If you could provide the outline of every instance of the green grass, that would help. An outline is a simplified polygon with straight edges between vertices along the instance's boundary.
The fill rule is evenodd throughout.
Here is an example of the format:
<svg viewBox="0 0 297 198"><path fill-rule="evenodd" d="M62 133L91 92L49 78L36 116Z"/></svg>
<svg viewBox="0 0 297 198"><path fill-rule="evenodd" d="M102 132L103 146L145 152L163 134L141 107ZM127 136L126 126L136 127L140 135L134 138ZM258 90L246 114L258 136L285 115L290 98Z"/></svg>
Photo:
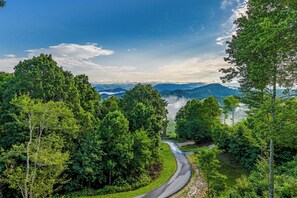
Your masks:
<svg viewBox="0 0 297 198"><path fill-rule="evenodd" d="M148 185L139 189L132 191L110 194L95 196L90 196L93 198L130 198L140 195L144 194L151 191L165 183L175 172L177 167L175 159L173 155L170 150L170 148L167 143L163 143L162 146L163 150L161 150L161 158L163 161L163 169L159 177L160 178L158 178Z"/></svg>
<svg viewBox="0 0 297 198"><path fill-rule="evenodd" d="M248 175L249 173L239 162L238 160L229 154L227 153L222 153L218 155L218 159L220 162L222 166L221 167L219 170L219 172L227 177L226 183L228 187L231 187L235 185L236 181L236 179L241 177L243 174Z"/></svg>
<svg viewBox="0 0 297 198"><path fill-rule="evenodd" d="M190 145L186 146L180 146L179 148L184 152L195 152L198 147L196 146L198 145Z"/></svg>

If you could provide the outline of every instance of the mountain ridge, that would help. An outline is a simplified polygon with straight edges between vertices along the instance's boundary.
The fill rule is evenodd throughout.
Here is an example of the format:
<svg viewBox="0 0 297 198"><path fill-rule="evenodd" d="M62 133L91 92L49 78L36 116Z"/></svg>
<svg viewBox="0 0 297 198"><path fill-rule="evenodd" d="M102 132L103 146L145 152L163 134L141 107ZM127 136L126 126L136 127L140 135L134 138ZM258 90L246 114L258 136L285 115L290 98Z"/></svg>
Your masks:
<svg viewBox="0 0 297 198"><path fill-rule="evenodd" d="M168 97L173 96L181 98L195 99L203 99L210 96L214 96L218 100L221 102L226 97L230 95L234 95L239 96L240 92L238 89L230 88L222 85L218 83L207 84L203 83L187 83L183 84L171 83L162 83L152 86L159 91L160 95L164 98ZM111 96L122 97L125 93L125 91L130 89L136 84L115 84L113 89L106 89L98 90L102 86L98 85L96 87L97 91L100 93L103 99L107 98ZM106 87L110 88L113 86L109 85Z"/></svg>

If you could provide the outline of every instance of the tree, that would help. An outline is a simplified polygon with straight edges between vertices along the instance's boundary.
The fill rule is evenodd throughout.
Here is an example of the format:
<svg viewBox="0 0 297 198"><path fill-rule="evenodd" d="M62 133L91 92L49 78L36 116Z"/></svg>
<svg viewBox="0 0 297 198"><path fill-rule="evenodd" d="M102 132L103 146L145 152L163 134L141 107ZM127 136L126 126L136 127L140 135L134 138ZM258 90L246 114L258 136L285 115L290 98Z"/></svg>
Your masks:
<svg viewBox="0 0 297 198"><path fill-rule="evenodd" d="M133 138L133 159L131 162L131 169L132 175L136 178L138 178L143 175L149 173L148 168L151 164L151 160L153 156L152 150L151 148L153 144L152 141L148 135L147 132L142 129L141 129L132 134Z"/></svg>
<svg viewBox="0 0 297 198"><path fill-rule="evenodd" d="M260 104L264 101L265 91L272 87L272 91L270 91L271 99L271 109L270 113L272 117L271 123L274 123L276 114L275 108L276 104L276 86L292 87L296 84L297 74L297 63L296 54L297 44L290 42L296 38L297 26L296 20L297 16L297 10L296 1L292 0L269 1L259 0L248 1L248 9L247 14L239 18L236 22L238 27L237 31L237 35L233 37L231 42L229 42L227 52L229 56L225 60L236 66L230 68L220 70L227 75L221 79L228 81L234 78L238 77L243 92L247 95L254 95L253 99L259 100L255 102ZM269 197L272 198L274 194L273 179L273 159L274 151L273 140L271 137L270 142L270 172ZM270 124L271 134L275 130ZM252 101L252 105L256 103Z"/></svg>
<svg viewBox="0 0 297 198"><path fill-rule="evenodd" d="M118 97L113 96L111 97L110 97L106 99L101 102L101 109L100 118L102 119L110 112L117 111L115 110L120 110L119 104L119 100L120 101Z"/></svg>
<svg viewBox="0 0 297 198"><path fill-rule="evenodd" d="M202 170L206 179L208 186L207 196L210 197L214 197L217 195L226 188L226 182L225 184L226 176L222 175L217 171L220 167L220 163L218 159L217 160L217 156L220 152L217 147L215 147L210 149L206 148L199 149L196 155L197 157L197 163L198 165Z"/></svg>
<svg viewBox="0 0 297 198"><path fill-rule="evenodd" d="M64 141L70 142L77 132L78 131L73 114L62 102L49 102L44 104L39 100L33 100L27 96L22 96L13 99L12 104L18 108L21 113L14 115L14 119L27 129L26 138L27 138L26 142L13 145L11 150L3 154L2 158L3 158L7 168L4 172L5 177L3 181L10 185L11 188L20 190L22 195L24 198L33 197L43 197L53 194L54 186L58 183L66 181L63 177L60 177L61 173L66 169L69 156L69 152L63 152L64 146Z"/></svg>
<svg viewBox="0 0 297 198"><path fill-rule="evenodd" d="M239 107L239 102L238 98L237 98L233 96L229 96L225 98L223 102L224 104L224 110L225 114L229 114L227 113L231 111L232 113L232 119L231 117L232 122L232 126L234 126L234 122L235 112L236 107Z"/></svg>
<svg viewBox="0 0 297 198"><path fill-rule="evenodd" d="M71 190L80 190L86 187L91 188L96 188L100 184L104 182L103 170L103 166L101 166L104 154L102 148L102 141L99 136L98 132L88 132L83 138L79 146L77 151L74 156L72 161L72 165L73 175L72 180L67 188L71 188Z"/></svg>
<svg viewBox="0 0 297 198"><path fill-rule="evenodd" d="M153 153L153 161L160 165L159 156L159 152L161 140L160 136L162 131L166 125L166 118L167 112L166 108L167 102L163 99L162 99L158 91L151 86L153 85L147 84L148 85L137 84L135 87L127 91L120 101L120 106L125 116L128 120L130 124L130 129L133 133L133 131L141 129L140 127L144 127L144 129L148 134L149 137L153 140L153 144L151 148ZM134 122L136 118L140 122Z"/></svg>
<svg viewBox="0 0 297 198"><path fill-rule="evenodd" d="M129 122L122 113L118 111L114 111L109 113L103 120L98 130L99 136L102 142L103 159L103 163L100 164L104 172L103 179L107 184L112 185L112 184L117 185L121 184L131 176L129 173L130 169L129 165L130 165L133 158L133 140L131 135L129 131Z"/></svg>
<svg viewBox="0 0 297 198"><path fill-rule="evenodd" d="M4 7L6 5L6 1L2 0L0 0L0 7Z"/></svg>
<svg viewBox="0 0 297 198"><path fill-rule="evenodd" d="M209 140L211 137L211 133L212 129L215 125L215 124L219 122L220 114L221 114L218 102L216 101L214 97L208 97L202 102L196 99L190 100L187 103L177 114L176 119L176 130L179 137L187 139L192 139L196 141L196 142L200 142L205 140Z"/></svg>

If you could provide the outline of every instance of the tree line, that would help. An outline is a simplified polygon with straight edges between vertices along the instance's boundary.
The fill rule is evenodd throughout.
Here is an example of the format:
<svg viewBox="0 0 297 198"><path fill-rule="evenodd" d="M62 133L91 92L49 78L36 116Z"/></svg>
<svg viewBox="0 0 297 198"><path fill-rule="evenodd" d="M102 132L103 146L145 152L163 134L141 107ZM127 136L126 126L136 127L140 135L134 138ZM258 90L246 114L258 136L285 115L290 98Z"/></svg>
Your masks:
<svg viewBox="0 0 297 198"><path fill-rule="evenodd" d="M159 154L160 148L160 134L163 128L166 115L166 103L160 96L157 90L153 89L151 85L143 85L139 84L129 91L120 99L113 97L102 101L98 92L94 89L85 75L74 75L58 66L50 55L41 54L40 56L27 60L22 61L16 66L13 74L2 72L0 74L0 195L7 197L47 197L56 194L67 194L78 191L77 195L84 191L93 194L99 194L124 190L131 190L147 184L157 177L162 167Z"/></svg>

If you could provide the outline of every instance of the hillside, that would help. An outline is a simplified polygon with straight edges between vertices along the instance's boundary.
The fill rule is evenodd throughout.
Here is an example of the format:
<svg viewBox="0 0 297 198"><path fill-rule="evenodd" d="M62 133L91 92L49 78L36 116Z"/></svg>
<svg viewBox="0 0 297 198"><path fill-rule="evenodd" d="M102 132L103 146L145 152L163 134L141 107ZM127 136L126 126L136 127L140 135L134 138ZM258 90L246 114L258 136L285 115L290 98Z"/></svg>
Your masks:
<svg viewBox="0 0 297 198"><path fill-rule="evenodd" d="M154 85L153 87L159 91L163 91L167 90L168 91L181 90L185 90L192 89L206 85L205 83L192 83L182 84L166 83L162 83L160 84Z"/></svg>
<svg viewBox="0 0 297 198"><path fill-rule="evenodd" d="M178 84L172 83L160 83L162 84L157 84L152 87L158 90L163 98L166 98L172 96L183 98L194 99L192 98L202 99L210 96L214 96L220 101L222 101L224 97L231 95L240 95L240 92L236 89L232 89L224 86L220 84L215 84L195 83ZM111 96L122 97L127 89L131 89L136 84L97 84L93 87L101 94L102 100Z"/></svg>
<svg viewBox="0 0 297 198"><path fill-rule="evenodd" d="M208 85L202 86L197 88L186 90L181 90L167 91L169 90L161 91L160 93L162 97L166 97L175 96L181 98L185 98L192 99L196 98L198 99L202 99L206 98L210 96L214 96L217 100L221 102L226 96L235 95L237 96L241 94L240 93L239 90L226 87L220 84L210 84Z"/></svg>

